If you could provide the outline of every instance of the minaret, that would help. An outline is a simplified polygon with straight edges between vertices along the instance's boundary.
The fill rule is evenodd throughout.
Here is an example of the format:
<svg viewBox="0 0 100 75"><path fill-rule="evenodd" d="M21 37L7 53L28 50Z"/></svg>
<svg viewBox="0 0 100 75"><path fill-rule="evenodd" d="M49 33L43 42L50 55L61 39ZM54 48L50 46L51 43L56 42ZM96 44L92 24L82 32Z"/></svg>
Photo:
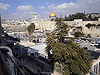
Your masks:
<svg viewBox="0 0 100 75"><path fill-rule="evenodd" d="M35 19L37 19L37 15L36 11L34 15Z"/></svg>

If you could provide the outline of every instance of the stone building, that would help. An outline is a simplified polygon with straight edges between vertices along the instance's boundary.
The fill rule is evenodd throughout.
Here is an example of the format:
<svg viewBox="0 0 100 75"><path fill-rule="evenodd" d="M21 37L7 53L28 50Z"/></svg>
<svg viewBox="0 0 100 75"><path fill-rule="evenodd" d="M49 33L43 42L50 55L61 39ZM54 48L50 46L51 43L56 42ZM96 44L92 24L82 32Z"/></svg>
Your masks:
<svg viewBox="0 0 100 75"><path fill-rule="evenodd" d="M92 75L99 75L100 73L100 52L92 51L89 50L90 53L91 51L91 56L90 57L92 60L92 65L91 69Z"/></svg>
<svg viewBox="0 0 100 75"><path fill-rule="evenodd" d="M2 21L2 25L4 32L10 32L8 33L15 32L22 32L26 30L26 23L25 22L10 20L12 21Z"/></svg>

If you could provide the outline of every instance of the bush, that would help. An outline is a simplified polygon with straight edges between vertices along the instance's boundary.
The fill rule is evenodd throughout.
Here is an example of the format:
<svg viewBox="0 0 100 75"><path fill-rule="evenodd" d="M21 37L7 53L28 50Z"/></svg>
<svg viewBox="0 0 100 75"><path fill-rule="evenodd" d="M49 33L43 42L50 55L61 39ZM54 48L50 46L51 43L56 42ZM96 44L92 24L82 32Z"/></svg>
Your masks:
<svg viewBox="0 0 100 75"><path fill-rule="evenodd" d="M75 37L79 37L83 34L80 32L75 32L74 35Z"/></svg>

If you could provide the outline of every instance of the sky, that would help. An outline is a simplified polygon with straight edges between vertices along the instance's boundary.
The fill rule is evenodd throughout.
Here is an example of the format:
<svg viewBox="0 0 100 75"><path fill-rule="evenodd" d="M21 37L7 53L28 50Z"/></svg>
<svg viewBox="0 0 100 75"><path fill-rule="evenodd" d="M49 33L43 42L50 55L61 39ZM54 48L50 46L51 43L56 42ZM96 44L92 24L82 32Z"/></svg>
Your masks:
<svg viewBox="0 0 100 75"><path fill-rule="evenodd" d="M100 0L0 0L0 13L3 19L4 18L6 20L21 20L25 19L34 18L34 13L36 12L38 16L38 18L48 18L50 13L53 12L55 13L57 17L60 17L61 14L64 18L65 14L67 17L69 14L73 14L78 13L76 12L83 13L85 10L85 13L100 13Z"/></svg>

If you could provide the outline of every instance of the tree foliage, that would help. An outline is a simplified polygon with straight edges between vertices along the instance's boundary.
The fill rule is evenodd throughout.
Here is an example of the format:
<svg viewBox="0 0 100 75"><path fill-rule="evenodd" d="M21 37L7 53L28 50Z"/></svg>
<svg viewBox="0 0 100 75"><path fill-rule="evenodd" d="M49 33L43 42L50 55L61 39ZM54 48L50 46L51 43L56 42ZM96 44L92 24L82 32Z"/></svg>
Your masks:
<svg viewBox="0 0 100 75"><path fill-rule="evenodd" d="M66 75L84 75L88 73L91 67L91 60L89 60L90 53L79 46L75 43L70 40L68 41L64 41L64 35L67 35L68 31L68 26L67 24L62 22L62 21L58 19L56 22L56 26L57 28L52 32L47 34L47 41L46 39L47 43L46 52L50 55L51 55L50 52L51 51L52 51L52 55L51 58L56 62L58 62L63 65L63 74Z"/></svg>
<svg viewBox="0 0 100 75"><path fill-rule="evenodd" d="M80 26L75 28L80 29L81 29L81 32L83 28L84 27Z"/></svg>
<svg viewBox="0 0 100 75"><path fill-rule="evenodd" d="M81 32L75 32L74 35L75 37L79 37L83 35Z"/></svg>
<svg viewBox="0 0 100 75"><path fill-rule="evenodd" d="M87 36L87 38L91 38L90 32Z"/></svg>
<svg viewBox="0 0 100 75"><path fill-rule="evenodd" d="M100 27L100 24L96 25L97 24L92 24L88 23L88 24L84 26L88 27L89 30L89 28L94 26L95 27Z"/></svg>
<svg viewBox="0 0 100 75"><path fill-rule="evenodd" d="M55 24L56 28L55 30L54 33L55 31L57 38L58 36L58 40L56 40L63 43L64 41L64 36L67 35L69 30L68 29L68 24L61 21L61 19L58 19L56 22L56 26Z"/></svg>
<svg viewBox="0 0 100 75"><path fill-rule="evenodd" d="M90 53L82 48L81 48L71 41L68 41L64 43L59 42L55 43L53 50L52 48L53 54L52 58L56 61L58 61L58 62L63 64L64 68L63 66L64 71L64 75L84 75L88 73L91 67L91 61L89 60L90 58L89 59Z"/></svg>
<svg viewBox="0 0 100 75"><path fill-rule="evenodd" d="M94 19L91 15L91 13L88 17L84 14L86 13L78 13L74 14L69 14L69 16L68 17L64 16L66 17L62 20L67 21L73 21L75 19L82 19L84 21L97 21L98 19L98 17L94 17Z"/></svg>
<svg viewBox="0 0 100 75"><path fill-rule="evenodd" d="M54 21L53 17L51 20L52 21Z"/></svg>
<svg viewBox="0 0 100 75"><path fill-rule="evenodd" d="M83 19L83 21L85 21L89 20L85 15L84 13L75 13L77 14L72 14L71 16L71 13L67 19L63 19L69 21L73 21L75 19Z"/></svg>
<svg viewBox="0 0 100 75"><path fill-rule="evenodd" d="M35 24L33 23L31 23L27 28L29 35L30 35L34 32L35 28Z"/></svg>

